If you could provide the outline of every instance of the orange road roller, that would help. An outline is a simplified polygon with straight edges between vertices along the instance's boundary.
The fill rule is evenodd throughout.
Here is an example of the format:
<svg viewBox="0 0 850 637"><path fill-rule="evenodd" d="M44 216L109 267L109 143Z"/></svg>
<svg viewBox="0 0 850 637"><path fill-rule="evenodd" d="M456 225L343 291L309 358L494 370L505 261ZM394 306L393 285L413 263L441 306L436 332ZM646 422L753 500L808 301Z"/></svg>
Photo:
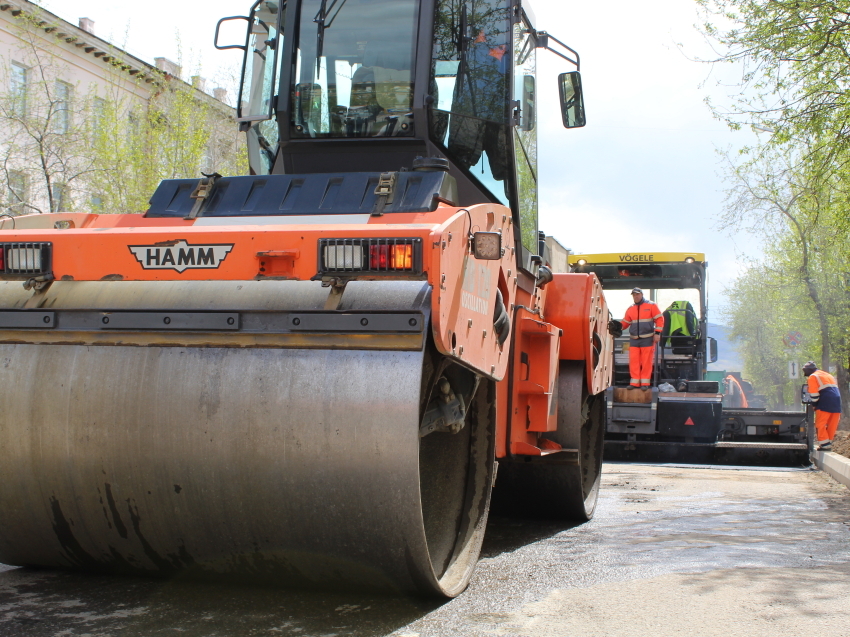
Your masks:
<svg viewBox="0 0 850 637"><path fill-rule="evenodd" d="M552 79L566 127L585 125L578 53L534 26L532 13L517 0L260 0L246 15L222 20L247 23L244 41L215 44L245 51L237 123L246 135L251 174L164 180L143 215L70 213L0 217L0 507L0 562L11 564L161 576L208 574L301 586L363 586L454 597L466 588L477 560L493 493L500 512L587 521L596 505L601 466L605 389L610 385L612 352L608 309L595 274L567 274L561 248L537 230L537 54L549 50L577 68Z"/></svg>

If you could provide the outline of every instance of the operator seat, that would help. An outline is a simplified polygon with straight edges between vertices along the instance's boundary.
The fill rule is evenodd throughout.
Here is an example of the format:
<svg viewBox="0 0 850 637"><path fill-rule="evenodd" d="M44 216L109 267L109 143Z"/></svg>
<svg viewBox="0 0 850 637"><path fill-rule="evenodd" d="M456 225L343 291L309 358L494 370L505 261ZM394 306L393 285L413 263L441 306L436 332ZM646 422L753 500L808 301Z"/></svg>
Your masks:
<svg viewBox="0 0 850 637"><path fill-rule="evenodd" d="M363 65L354 72L352 79L351 100L347 120L347 126L352 129L354 136L391 136L403 134L408 130L412 116L412 75L409 62L399 55L381 48L381 43L368 43L363 56Z"/></svg>

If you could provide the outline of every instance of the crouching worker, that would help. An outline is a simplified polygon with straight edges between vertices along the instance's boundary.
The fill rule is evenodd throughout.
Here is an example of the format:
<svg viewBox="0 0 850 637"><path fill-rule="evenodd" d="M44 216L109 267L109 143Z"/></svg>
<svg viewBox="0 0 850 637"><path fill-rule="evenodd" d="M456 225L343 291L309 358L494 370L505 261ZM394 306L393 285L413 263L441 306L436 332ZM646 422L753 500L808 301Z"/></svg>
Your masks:
<svg viewBox="0 0 850 637"><path fill-rule="evenodd" d="M815 426L817 437L817 450L829 451L832 447L832 441L838 428L841 412L841 399L836 379L829 373L819 369L814 362L810 361L803 366L803 372L808 379L807 388L815 410Z"/></svg>
<svg viewBox="0 0 850 637"><path fill-rule="evenodd" d="M633 288L632 293L634 304L627 311L625 317L620 322L623 329L628 328L630 336L629 358L630 368L630 386L635 387L651 387L655 348L660 339L664 324L663 314L655 303L645 300L641 288Z"/></svg>

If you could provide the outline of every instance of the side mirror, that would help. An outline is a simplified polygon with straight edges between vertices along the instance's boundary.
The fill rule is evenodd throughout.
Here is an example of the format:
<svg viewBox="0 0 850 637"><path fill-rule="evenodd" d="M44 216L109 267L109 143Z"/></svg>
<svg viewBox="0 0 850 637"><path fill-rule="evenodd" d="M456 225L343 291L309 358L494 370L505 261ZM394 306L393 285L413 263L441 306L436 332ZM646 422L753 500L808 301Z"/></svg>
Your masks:
<svg viewBox="0 0 850 637"><path fill-rule="evenodd" d="M718 359L718 349L717 340L713 338L709 337L708 341L709 343L709 363L715 363Z"/></svg>
<svg viewBox="0 0 850 637"><path fill-rule="evenodd" d="M474 257L481 260L497 260L502 258L502 235L498 232L474 232L472 239L472 245Z"/></svg>
<svg viewBox="0 0 850 637"><path fill-rule="evenodd" d="M214 41L215 48L222 50L234 49L247 50L247 44L221 45L219 43L220 32L222 24L233 21L244 20L250 25L251 23L251 18L244 16L233 16L229 17L226 17L219 20L216 26Z"/></svg>
<svg viewBox="0 0 850 637"><path fill-rule="evenodd" d="M586 125L586 121L580 72L576 71L559 74L558 78L562 117L564 127L569 128L582 127Z"/></svg>

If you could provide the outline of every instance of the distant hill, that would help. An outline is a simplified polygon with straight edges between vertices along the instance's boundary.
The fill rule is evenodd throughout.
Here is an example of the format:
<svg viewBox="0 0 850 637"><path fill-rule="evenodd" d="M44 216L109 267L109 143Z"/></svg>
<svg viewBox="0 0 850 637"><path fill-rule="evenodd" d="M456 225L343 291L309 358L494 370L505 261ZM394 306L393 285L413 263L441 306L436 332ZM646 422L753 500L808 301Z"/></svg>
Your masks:
<svg viewBox="0 0 850 637"><path fill-rule="evenodd" d="M709 371L743 371L743 362L734 346L729 336L729 331L727 327L718 324L708 323L709 336L715 338L718 343L718 361L708 366Z"/></svg>

